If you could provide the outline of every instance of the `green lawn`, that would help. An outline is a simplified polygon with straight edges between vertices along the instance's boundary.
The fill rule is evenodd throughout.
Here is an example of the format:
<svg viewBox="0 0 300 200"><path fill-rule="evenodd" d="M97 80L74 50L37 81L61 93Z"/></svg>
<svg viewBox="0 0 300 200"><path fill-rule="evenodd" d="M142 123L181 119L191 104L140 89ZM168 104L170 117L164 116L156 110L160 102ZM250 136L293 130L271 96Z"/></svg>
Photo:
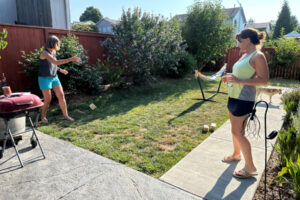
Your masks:
<svg viewBox="0 0 300 200"><path fill-rule="evenodd" d="M216 123L219 128L228 118L228 114L226 106L227 99L227 95L223 94L218 94L213 98L217 102L205 102L194 99L201 97L199 86L194 78L187 78L178 80L166 80L156 83L151 86L137 87L129 89L107 91L103 96L92 97L77 99L74 104L74 97L68 101L72 103L69 107L70 115L76 119L75 123L63 120L61 113L56 102L50 109L48 113L49 124L39 127L40 131L70 142L80 147L87 149L103 156L121 163L154 177L160 177L195 147L208 137L210 133L203 133L201 128L205 124ZM300 86L300 82L278 79L270 80L269 85L284 86L289 86L291 87ZM203 87L207 91L216 91L219 82L206 82ZM94 111L89 108L90 103L94 103L97 107ZM222 84L221 91L227 91L227 84ZM207 97L212 93L204 93Z"/></svg>
<svg viewBox="0 0 300 200"><path fill-rule="evenodd" d="M267 84L273 86L288 87L300 87L300 80L293 80L287 79L277 78L273 78L275 79L270 79L269 83Z"/></svg>
<svg viewBox="0 0 300 200"><path fill-rule="evenodd" d="M202 126L205 124L216 123L219 128L228 118L226 104L227 94L218 94L213 98L216 102L204 102L194 99L201 97L199 86L194 78L186 78L179 80L167 80L148 86L106 92L104 96L91 97L73 105L69 106L70 115L77 120L74 122L69 122L62 119L61 113L55 102L48 112L48 119L50 124L44 125L38 128L40 131L70 142L78 146L89 150L108 158L124 164L135 169L155 177L161 176L195 147L208 137L210 133L202 133ZM207 82L204 86L205 90L213 91L217 90L218 82ZM97 107L94 111L89 108L89 103L94 103ZM221 92L227 90L226 85L222 84ZM212 93L204 93L208 96Z"/></svg>

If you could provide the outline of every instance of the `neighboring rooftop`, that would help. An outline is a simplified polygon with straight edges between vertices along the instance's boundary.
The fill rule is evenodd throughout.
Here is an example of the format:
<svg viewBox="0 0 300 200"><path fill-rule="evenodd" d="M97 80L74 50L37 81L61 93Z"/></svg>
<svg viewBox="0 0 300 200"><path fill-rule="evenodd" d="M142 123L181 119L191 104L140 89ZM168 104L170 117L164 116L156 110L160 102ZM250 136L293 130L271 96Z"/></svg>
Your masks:
<svg viewBox="0 0 300 200"><path fill-rule="evenodd" d="M107 17L106 17L102 19L98 22L96 23L98 24L102 22L103 20L107 21L112 24L115 25L119 24L120 22L120 20L117 20L111 19Z"/></svg>
<svg viewBox="0 0 300 200"><path fill-rule="evenodd" d="M244 16L245 17L242 7L236 7L234 8L229 8L225 9L225 11L228 15L231 20L237 13L238 13L241 8ZM178 14L180 15L176 15L172 18L174 19L178 19L180 22L184 22L187 16L187 14Z"/></svg>
<svg viewBox="0 0 300 200"><path fill-rule="evenodd" d="M260 29L265 28L269 26L270 26L270 22L267 22L263 23L252 23L246 24L245 28L251 28Z"/></svg>

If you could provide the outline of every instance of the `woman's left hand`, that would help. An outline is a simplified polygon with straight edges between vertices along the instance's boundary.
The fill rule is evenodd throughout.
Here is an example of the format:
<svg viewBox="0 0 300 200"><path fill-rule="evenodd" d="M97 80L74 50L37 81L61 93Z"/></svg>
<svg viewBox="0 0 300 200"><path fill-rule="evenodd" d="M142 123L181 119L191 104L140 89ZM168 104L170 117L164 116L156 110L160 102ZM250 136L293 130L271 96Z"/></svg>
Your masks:
<svg viewBox="0 0 300 200"><path fill-rule="evenodd" d="M62 69L59 71L65 75L69 74L68 73L68 71L64 69Z"/></svg>

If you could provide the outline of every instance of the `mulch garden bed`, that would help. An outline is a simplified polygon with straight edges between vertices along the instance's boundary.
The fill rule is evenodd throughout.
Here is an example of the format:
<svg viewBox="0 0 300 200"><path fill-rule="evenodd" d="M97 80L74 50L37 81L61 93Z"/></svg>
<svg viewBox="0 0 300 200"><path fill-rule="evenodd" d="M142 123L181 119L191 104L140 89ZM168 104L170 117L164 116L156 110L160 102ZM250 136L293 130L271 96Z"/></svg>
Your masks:
<svg viewBox="0 0 300 200"><path fill-rule="evenodd" d="M274 149L268 162L267 167L267 188L266 199L271 200L293 200L295 199L293 190L290 184L278 184L280 183L271 184L274 179L281 170L279 166L278 156L278 152ZM265 191L264 187L265 177L264 172L263 174L258 187L254 196L253 200L263 200Z"/></svg>

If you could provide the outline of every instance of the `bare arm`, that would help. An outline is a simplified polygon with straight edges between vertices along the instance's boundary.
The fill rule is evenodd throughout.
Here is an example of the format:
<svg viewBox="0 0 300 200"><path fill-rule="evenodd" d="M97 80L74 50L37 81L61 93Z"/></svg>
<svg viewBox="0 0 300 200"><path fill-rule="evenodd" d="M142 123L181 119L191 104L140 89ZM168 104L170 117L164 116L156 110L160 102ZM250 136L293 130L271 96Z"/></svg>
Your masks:
<svg viewBox="0 0 300 200"><path fill-rule="evenodd" d="M250 63L256 71L256 75L251 79L245 80L239 80L238 83L246 85L256 86L257 85L266 85L269 79L269 74L268 65L265 57L264 54L260 53L257 53L253 58L253 62L250 61Z"/></svg>
<svg viewBox="0 0 300 200"><path fill-rule="evenodd" d="M265 56L261 53L257 53L253 58L253 60L251 59L250 63L256 71L256 75L251 79L243 80L239 79L232 74L228 74L224 80L222 81L235 83L253 86L262 85L268 84L267 83L269 79L269 74L267 62Z"/></svg>
<svg viewBox="0 0 300 200"><path fill-rule="evenodd" d="M46 59L51 63L56 65L60 65L68 63L73 61L76 62L80 62L81 60L81 59L75 56L71 57L72 58L58 60L50 54L44 51L44 52L41 53L40 58L41 59Z"/></svg>

